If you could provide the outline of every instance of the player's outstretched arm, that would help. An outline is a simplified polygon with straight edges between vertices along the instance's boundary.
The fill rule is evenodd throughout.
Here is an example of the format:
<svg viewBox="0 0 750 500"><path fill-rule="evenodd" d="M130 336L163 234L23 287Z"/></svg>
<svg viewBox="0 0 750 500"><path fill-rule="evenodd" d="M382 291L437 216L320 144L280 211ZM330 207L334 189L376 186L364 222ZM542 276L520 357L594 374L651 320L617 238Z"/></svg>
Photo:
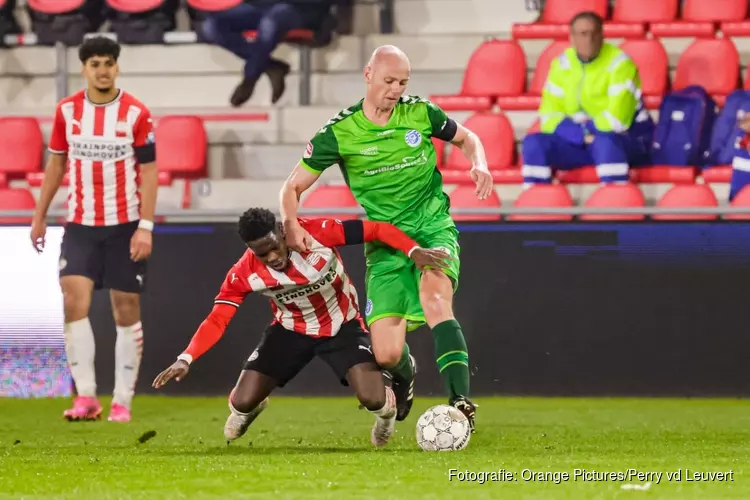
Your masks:
<svg viewBox="0 0 750 500"><path fill-rule="evenodd" d="M237 306L220 303L216 303L208 316L202 323L192 338L188 346L173 364L157 376L151 385L155 388L160 388L173 378L179 381L187 375L191 364L215 345L220 340L237 309Z"/></svg>
<svg viewBox="0 0 750 500"><path fill-rule="evenodd" d="M488 169L485 151L483 146L478 136L461 124L457 124L457 130L455 136L450 142L454 145L460 148L465 157L470 160L472 167L470 174L476 185L476 194L479 199L486 199L490 194L493 188L493 181Z"/></svg>
<svg viewBox="0 0 750 500"><path fill-rule="evenodd" d="M320 173L316 173L298 163L285 182L280 193L280 209L282 221L285 231L287 243L290 247L298 251L307 251L310 247L311 243L310 234L298 223L298 214L300 201L302 194L310 188L320 177Z"/></svg>
<svg viewBox="0 0 750 500"><path fill-rule="evenodd" d="M32 221L31 239L33 246L37 252L41 252L45 246L46 224L46 218L49 208L54 197L59 189L65 174L67 159L67 154L63 153L51 153L44 172L43 182Z"/></svg>

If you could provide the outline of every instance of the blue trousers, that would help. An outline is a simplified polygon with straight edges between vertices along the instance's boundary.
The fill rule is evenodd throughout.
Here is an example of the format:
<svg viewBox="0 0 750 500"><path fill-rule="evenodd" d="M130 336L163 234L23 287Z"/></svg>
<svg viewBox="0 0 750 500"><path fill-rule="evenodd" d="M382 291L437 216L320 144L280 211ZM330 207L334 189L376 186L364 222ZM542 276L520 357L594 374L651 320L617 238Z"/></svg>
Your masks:
<svg viewBox="0 0 750 500"><path fill-rule="evenodd" d="M750 183L750 152L749 152L743 148L735 147L735 155L732 162L733 169L730 184L729 200L732 201L737 194L746 186Z"/></svg>
<svg viewBox="0 0 750 500"><path fill-rule="evenodd" d="M210 42L225 48L245 61L244 76L249 79L256 79L260 77L267 67L272 53L288 32L303 27L303 20L301 14L290 4L281 2L273 4L261 6L243 3L236 7L212 14L204 22L202 27L205 38ZM257 38L253 41L247 41L242 33L249 30L257 30Z"/></svg>
<svg viewBox="0 0 750 500"><path fill-rule="evenodd" d="M525 184L544 183L552 182L552 169L567 170L595 164L600 180L604 183L627 182L629 178L629 165L644 165L648 163L648 149L644 142L635 140L626 134L608 133L597 132L592 143L587 145L575 145L554 134L537 133L526 136L523 140L522 147L524 163L522 173Z"/></svg>

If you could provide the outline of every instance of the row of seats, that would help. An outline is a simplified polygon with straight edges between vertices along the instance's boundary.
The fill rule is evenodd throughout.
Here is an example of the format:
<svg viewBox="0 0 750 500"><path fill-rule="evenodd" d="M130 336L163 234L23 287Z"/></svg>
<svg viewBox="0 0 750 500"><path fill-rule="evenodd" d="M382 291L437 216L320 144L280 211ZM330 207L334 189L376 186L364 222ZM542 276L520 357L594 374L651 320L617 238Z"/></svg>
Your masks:
<svg viewBox="0 0 750 500"><path fill-rule="evenodd" d="M466 68L460 92L455 95L434 95L430 99L448 111L475 111L490 110L495 104L504 110L537 110L551 62L570 46L568 41L553 41L543 51L537 61L531 81L527 84L527 64L525 54L520 44L513 40L490 40L480 45L473 53ZM679 57L674 79L670 82L667 52L664 47L657 39L639 40L626 40L620 46L631 58L639 69L645 106L650 109L658 109L664 95L670 90L679 90L691 85L700 85L713 95L719 105L723 105L727 95L743 85L740 79L740 60L738 50L729 39L695 39ZM750 90L750 66L743 87Z"/></svg>
<svg viewBox="0 0 750 500"><path fill-rule="evenodd" d="M608 0L546 0L541 17L536 23L515 23L512 30L513 37L519 39L543 39L547 38L564 39L568 37L568 23L578 13L584 11L595 12L605 19L604 34L609 37L642 38L650 34L656 37L714 37L718 29L726 36L750 36L750 23L747 0L684 0L681 10L679 0L616 0L610 16Z"/></svg>
<svg viewBox="0 0 750 500"><path fill-rule="evenodd" d="M174 179L192 180L206 177L208 172L207 159L208 140L203 120L195 116L168 115L155 117L157 158L161 185L170 185ZM0 188L9 181L25 179L32 188L41 185L42 177L43 139L38 120L28 117L1 117L0 122ZM520 165L524 162L517 151L513 128L506 114L490 112L473 113L463 124L479 136L485 148L489 167L496 184L519 184L523 182ZM688 184L695 183L700 175L705 182L729 182L731 175L731 166L715 166L698 173L695 168L676 166L653 166L631 170L631 180L636 183L669 183ZM471 165L458 148L447 147L443 141L435 140L438 167L447 183L461 185L472 182L467 174ZM584 167L570 171L560 171L556 176L561 183L599 183L595 167ZM538 130L538 121L526 132L532 133Z"/></svg>
<svg viewBox="0 0 750 500"><path fill-rule="evenodd" d="M583 204L588 208L638 208L645 207L645 197L636 184L611 184L599 187ZM679 209L689 207L718 207L718 201L713 191L709 186L701 184L675 185L659 199L656 206L662 208ZM575 206L573 200L567 188L559 183L548 185L535 185L523 191L512 205L517 208L567 208ZM357 202L346 185L325 185L319 187L304 200L303 208L324 208L334 211L338 208L355 208L359 206ZM452 208L484 208L501 207L501 202L495 191L487 200L477 200L474 186L457 186L449 195ZM553 220L568 221L573 219L573 215L561 214L513 214L506 218L512 221L549 221ZM642 214L586 214L579 217L580 220L643 220L647 217ZM652 215L653 220L715 220L719 216L708 214L675 214ZM455 214L454 219L458 221L499 220L503 217L498 214ZM732 202L732 207L750 207L750 186L739 193ZM750 220L749 214L729 214L722 217L725 219L741 219ZM357 217L349 214L334 214L338 219L349 219Z"/></svg>
<svg viewBox="0 0 750 500"><path fill-rule="evenodd" d="M584 206L588 208L636 208L645 207L645 199L640 189L635 184L612 184L599 187L586 201ZM347 208L357 208L359 205L347 185L319 185L303 201L302 208L330 209L332 216L343 220L357 217L350 214L335 214L336 209ZM675 185L659 199L656 207L678 209L689 207L718 207L717 199L712 189L704 184L689 185ZM568 208L574 206L572 198L566 187L558 184L533 186L522 192L512 205L517 208ZM458 186L449 194L451 206L455 208L499 208L502 203L494 190L491 197L485 200L478 200L473 186ZM34 210L35 199L29 190L21 188L0 188L0 210ZM512 221L570 221L574 216L565 214L513 214L506 218ZM714 214L685 214L676 213L652 215L653 220L715 220L719 217ZM579 216L580 220L643 220L647 217L642 214L586 214ZM453 218L457 221L489 221L502 219L500 214L456 214ZM732 202L733 207L750 207L750 186L738 194ZM0 223L29 223L29 218L0 218ZM723 219L739 219L750 220L750 214L724 214Z"/></svg>

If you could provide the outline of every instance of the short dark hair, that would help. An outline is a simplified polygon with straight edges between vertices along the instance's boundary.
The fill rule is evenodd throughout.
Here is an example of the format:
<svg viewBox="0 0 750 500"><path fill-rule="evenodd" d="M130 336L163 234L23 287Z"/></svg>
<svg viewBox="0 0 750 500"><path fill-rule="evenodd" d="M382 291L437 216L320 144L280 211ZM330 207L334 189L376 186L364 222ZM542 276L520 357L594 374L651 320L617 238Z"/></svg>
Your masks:
<svg viewBox="0 0 750 500"><path fill-rule="evenodd" d="M269 210L262 208L251 208L244 212L239 219L238 228L239 235L243 242L250 242L262 238L275 231L277 227L277 223L275 215Z"/></svg>
<svg viewBox="0 0 750 500"><path fill-rule="evenodd" d="M571 19L570 24L571 29L577 21L583 19L588 20L594 23L597 30L602 32L604 20L600 15L595 12L591 11L584 11L577 14Z"/></svg>
<svg viewBox="0 0 750 500"><path fill-rule="evenodd" d="M115 41L110 38L103 36L97 36L85 40L79 48L79 58L81 62L85 64L91 57L110 57L117 61L121 51L121 46Z"/></svg>

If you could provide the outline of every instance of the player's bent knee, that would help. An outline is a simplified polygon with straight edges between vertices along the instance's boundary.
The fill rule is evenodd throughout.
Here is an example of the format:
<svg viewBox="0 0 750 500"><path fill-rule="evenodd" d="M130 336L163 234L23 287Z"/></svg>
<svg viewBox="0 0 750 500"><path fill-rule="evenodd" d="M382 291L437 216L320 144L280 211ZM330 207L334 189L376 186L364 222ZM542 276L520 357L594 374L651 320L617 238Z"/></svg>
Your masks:
<svg viewBox="0 0 750 500"><path fill-rule="evenodd" d="M403 345L399 345L395 343L385 345L381 343L377 347L373 344L373 352L377 363L382 367L391 368L397 365L401 358L403 350Z"/></svg>

